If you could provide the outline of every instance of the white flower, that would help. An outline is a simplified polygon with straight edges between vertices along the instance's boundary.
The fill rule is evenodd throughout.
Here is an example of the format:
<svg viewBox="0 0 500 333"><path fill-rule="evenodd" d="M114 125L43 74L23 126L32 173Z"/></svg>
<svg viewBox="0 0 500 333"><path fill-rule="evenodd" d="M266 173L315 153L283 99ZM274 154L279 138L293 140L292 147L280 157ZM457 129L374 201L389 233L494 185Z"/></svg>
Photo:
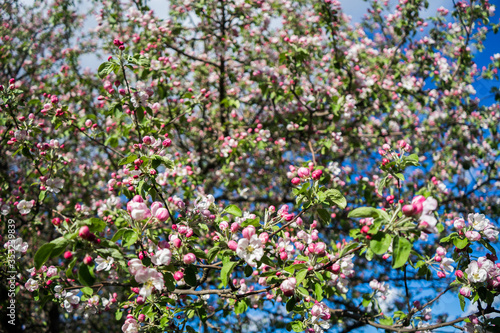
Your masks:
<svg viewBox="0 0 500 333"><path fill-rule="evenodd" d="M467 274L469 281L473 282L474 283L480 283L486 281L487 277L487 271L484 269L479 267L477 261L472 261L469 265L465 272Z"/></svg>
<svg viewBox="0 0 500 333"><path fill-rule="evenodd" d="M115 300L112 294L110 292L109 294L109 298L104 298L103 296L102 300L103 308L106 310L110 309L113 305L115 301Z"/></svg>
<svg viewBox="0 0 500 333"><path fill-rule="evenodd" d="M146 298L150 296L152 292L153 288L160 290L164 289L164 284L163 275L154 269L150 268L145 268L137 272L135 276L135 280L139 283L144 284L139 293L142 297Z"/></svg>
<svg viewBox="0 0 500 333"><path fill-rule="evenodd" d="M123 333L135 333L139 332L140 326L138 322L132 317L133 318L127 318L122 328Z"/></svg>
<svg viewBox="0 0 500 333"><path fill-rule="evenodd" d="M65 299L63 303L66 310L66 311L71 313L78 305L80 301L80 297L77 296L80 291L77 289L66 292Z"/></svg>
<svg viewBox="0 0 500 333"><path fill-rule="evenodd" d="M476 213L474 214L469 214L468 216L468 220L475 230L481 231L485 229L488 225L489 227L490 221L486 219L484 214L480 214Z"/></svg>
<svg viewBox="0 0 500 333"><path fill-rule="evenodd" d="M31 209L33 206L33 202L31 201L22 200L17 204L17 208L22 215L26 215L30 213Z"/></svg>
<svg viewBox="0 0 500 333"><path fill-rule="evenodd" d="M7 248L11 248L16 252L25 254L28 248L28 243L23 241L20 237L16 239L5 243L4 247Z"/></svg>
<svg viewBox="0 0 500 333"><path fill-rule="evenodd" d="M454 260L450 258L445 258L447 257L443 258L440 264L441 269L446 272L446 271L453 272L454 268L452 265L454 262Z"/></svg>
<svg viewBox="0 0 500 333"><path fill-rule="evenodd" d="M39 286L37 281L30 278L25 284L25 288L29 291L32 292L38 289Z"/></svg>
<svg viewBox="0 0 500 333"><path fill-rule="evenodd" d="M253 235L249 240L245 238L240 239L237 247L236 252L239 257L243 259L251 266L256 267L256 260L259 261L262 257L264 253L262 247L262 243L257 235Z"/></svg>
<svg viewBox="0 0 500 333"><path fill-rule="evenodd" d="M490 241L496 241L498 237L499 231L493 228L486 228L488 229L484 229L483 232L486 238Z"/></svg>
<svg viewBox="0 0 500 333"><path fill-rule="evenodd" d="M207 195L209 196L203 197L201 199L197 199L200 201L196 204L196 208L197 208L201 211L207 209L211 208L210 207L215 201L214 197L211 195Z"/></svg>
<svg viewBox="0 0 500 333"><path fill-rule="evenodd" d="M139 259L132 259L128 262L129 270L130 274L135 275L136 275L138 271L142 270L144 267L141 260Z"/></svg>
<svg viewBox="0 0 500 333"><path fill-rule="evenodd" d="M10 210L10 206L6 204L3 204L0 209L0 213L3 215L5 215L9 214Z"/></svg>
<svg viewBox="0 0 500 333"><path fill-rule="evenodd" d="M165 248L158 251L154 254L151 258L152 263L158 266L161 265L169 265L171 261L172 254L170 250Z"/></svg>
<svg viewBox="0 0 500 333"><path fill-rule="evenodd" d="M107 259L101 258L103 257L98 256L95 260L95 261L97 264L96 271L100 271L102 270L109 271L111 268L114 262L114 261L113 257L108 256Z"/></svg>
<svg viewBox="0 0 500 333"><path fill-rule="evenodd" d="M55 193L59 193L62 188L63 188L64 184L64 180L59 178L51 178L46 181L47 189L47 191Z"/></svg>

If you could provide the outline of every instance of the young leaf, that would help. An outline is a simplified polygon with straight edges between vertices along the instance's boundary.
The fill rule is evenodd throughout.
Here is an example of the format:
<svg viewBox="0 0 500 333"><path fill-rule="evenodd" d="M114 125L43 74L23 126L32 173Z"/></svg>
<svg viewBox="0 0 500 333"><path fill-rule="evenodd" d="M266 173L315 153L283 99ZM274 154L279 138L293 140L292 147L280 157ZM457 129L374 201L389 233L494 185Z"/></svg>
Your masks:
<svg viewBox="0 0 500 333"><path fill-rule="evenodd" d="M35 269L40 269L41 267L49 258L53 249L54 249L55 245L54 243L48 243L41 246L36 253L34 257Z"/></svg>
<svg viewBox="0 0 500 333"><path fill-rule="evenodd" d="M391 244L392 239L391 235L388 234L384 232L378 232L378 233L374 235L370 242L370 247L375 254L381 255L387 252Z"/></svg>
<svg viewBox="0 0 500 333"><path fill-rule="evenodd" d="M237 217L241 217L242 215L242 211L235 205L230 205L226 207L223 213L227 213Z"/></svg>
<svg viewBox="0 0 500 333"><path fill-rule="evenodd" d="M399 268L403 266L407 261L409 257L411 251L412 245L406 238L402 237L396 236L393 241L393 265L392 263L393 268Z"/></svg>

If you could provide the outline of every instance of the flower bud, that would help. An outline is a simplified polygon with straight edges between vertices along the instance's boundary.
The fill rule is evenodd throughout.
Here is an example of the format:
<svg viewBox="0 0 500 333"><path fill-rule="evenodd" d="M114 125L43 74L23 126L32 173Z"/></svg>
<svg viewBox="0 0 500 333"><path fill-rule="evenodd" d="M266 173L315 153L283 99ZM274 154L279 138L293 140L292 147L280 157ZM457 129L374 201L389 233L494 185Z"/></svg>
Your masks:
<svg viewBox="0 0 500 333"><path fill-rule="evenodd" d="M236 250L238 246L237 242L233 240L230 240L228 243L229 250L230 249L234 251L236 251Z"/></svg>
<svg viewBox="0 0 500 333"><path fill-rule="evenodd" d="M312 178L315 180L321 179L320 178L323 172L321 171L323 170L321 170L317 169L319 170L314 170L312 173Z"/></svg>
<svg viewBox="0 0 500 333"><path fill-rule="evenodd" d="M250 225L243 229L243 231L242 233L244 238L249 239L255 234L256 230L254 226Z"/></svg>
<svg viewBox="0 0 500 333"><path fill-rule="evenodd" d="M79 237L83 238L84 239L88 239L90 235L90 230L88 226L84 225L79 230Z"/></svg>
<svg viewBox="0 0 500 333"><path fill-rule="evenodd" d="M305 178L309 176L310 175L310 171L309 169L304 167L300 167L297 172L298 176L301 178Z"/></svg>
<svg viewBox="0 0 500 333"><path fill-rule="evenodd" d="M280 288L284 295L287 296L292 296L296 287L296 279L292 277L287 279L281 283Z"/></svg>
<svg viewBox="0 0 500 333"><path fill-rule="evenodd" d="M193 253L189 253L183 256L183 262L187 265L194 263L196 261L196 257Z"/></svg>
<svg viewBox="0 0 500 333"><path fill-rule="evenodd" d="M163 208L158 208L156 212L155 216L158 220L162 222L166 221L169 217L169 214L167 209L162 207Z"/></svg>
<svg viewBox="0 0 500 333"><path fill-rule="evenodd" d="M183 279L184 275L182 271L178 271L174 273L174 280L179 281L182 279Z"/></svg>

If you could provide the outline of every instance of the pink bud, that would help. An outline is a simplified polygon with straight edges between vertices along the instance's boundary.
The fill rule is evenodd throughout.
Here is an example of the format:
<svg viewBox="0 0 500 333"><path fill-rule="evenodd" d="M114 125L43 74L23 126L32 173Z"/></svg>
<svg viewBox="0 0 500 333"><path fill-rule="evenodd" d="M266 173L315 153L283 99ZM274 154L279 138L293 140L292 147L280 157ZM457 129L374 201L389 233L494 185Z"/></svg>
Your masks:
<svg viewBox="0 0 500 333"><path fill-rule="evenodd" d="M187 265L194 263L196 261L196 257L193 253L189 253L183 256L183 262Z"/></svg>
<svg viewBox="0 0 500 333"><path fill-rule="evenodd" d="M179 248L181 247L182 243L181 239L177 238L176 237L173 241L173 243L174 247Z"/></svg>
<svg viewBox="0 0 500 333"><path fill-rule="evenodd" d="M232 233L236 233L238 230L240 226L239 223L235 222L231 224L231 231Z"/></svg>
<svg viewBox="0 0 500 333"><path fill-rule="evenodd" d="M323 172L322 171L322 170L317 169L319 170L314 170L312 173L312 178L316 180L320 179L321 176Z"/></svg>
<svg viewBox="0 0 500 333"><path fill-rule="evenodd" d="M318 242L316 245L314 252L314 253L318 255L323 256L325 255L326 248L326 244L323 242Z"/></svg>
<svg viewBox="0 0 500 333"><path fill-rule="evenodd" d="M70 251L66 251L63 256L64 256L64 258L68 260L72 258L73 256L72 252Z"/></svg>
<svg viewBox="0 0 500 333"><path fill-rule="evenodd" d="M228 222L224 221L222 221L219 225L220 230L223 231L227 229L228 227L229 229L229 225Z"/></svg>
<svg viewBox="0 0 500 333"><path fill-rule="evenodd" d="M446 276L446 274L444 272L440 271L438 271L437 274L438 277L441 278L445 278Z"/></svg>
<svg viewBox="0 0 500 333"><path fill-rule="evenodd" d="M254 226L250 225L243 229L243 231L242 233L244 238L249 239L255 234L256 230Z"/></svg>
<svg viewBox="0 0 500 333"><path fill-rule="evenodd" d="M165 208L158 208L156 212L155 216L158 220L162 222L166 221L169 217L169 214L167 209Z"/></svg>
<svg viewBox="0 0 500 333"><path fill-rule="evenodd" d="M456 270L455 275L455 276L459 278L463 278L464 274L461 270Z"/></svg>
<svg viewBox="0 0 500 333"><path fill-rule="evenodd" d="M335 274L339 274L340 270L341 270L341 266L338 264L336 263L332 265L331 268L332 272Z"/></svg>
<svg viewBox="0 0 500 333"><path fill-rule="evenodd" d="M144 136L142 140L144 144L149 145L153 142L152 141L151 137L147 136Z"/></svg>
<svg viewBox="0 0 500 333"><path fill-rule="evenodd" d="M138 319L139 322L144 322L146 318L145 314L141 314L143 313L139 314Z"/></svg>
<svg viewBox="0 0 500 333"><path fill-rule="evenodd" d="M79 237L86 239L90 236L90 232L89 227L85 225L86 226L82 226L79 230Z"/></svg>
<svg viewBox="0 0 500 333"><path fill-rule="evenodd" d="M291 181L292 184L295 185L299 185L300 183L300 178L296 177L294 177Z"/></svg>
<svg viewBox="0 0 500 333"><path fill-rule="evenodd" d="M91 265L93 264L93 260L91 256L87 255L86 255L83 260L83 263L90 266Z"/></svg>
<svg viewBox="0 0 500 333"><path fill-rule="evenodd" d="M267 232L264 232L259 235L259 239L261 240L262 244L266 244L268 242L269 238L269 236Z"/></svg>
<svg viewBox="0 0 500 333"><path fill-rule="evenodd" d="M413 216L415 212L414 210L414 206L412 205L405 205L402 207L402 211L404 215L409 216Z"/></svg>
<svg viewBox="0 0 500 333"><path fill-rule="evenodd" d="M142 296L138 296L136 300L136 303L139 305L143 305L145 302L144 298Z"/></svg>
<svg viewBox="0 0 500 333"><path fill-rule="evenodd" d="M182 271L178 271L174 273L174 280L179 281L184 277L184 275Z"/></svg>
<svg viewBox="0 0 500 333"><path fill-rule="evenodd" d="M297 172L298 176L301 178L305 178L309 176L310 175L310 171L309 169L304 167L300 167Z"/></svg>
<svg viewBox="0 0 500 333"><path fill-rule="evenodd" d="M234 251L236 251L236 250L238 246L237 242L233 240L230 240L228 243L229 250L230 249Z"/></svg>

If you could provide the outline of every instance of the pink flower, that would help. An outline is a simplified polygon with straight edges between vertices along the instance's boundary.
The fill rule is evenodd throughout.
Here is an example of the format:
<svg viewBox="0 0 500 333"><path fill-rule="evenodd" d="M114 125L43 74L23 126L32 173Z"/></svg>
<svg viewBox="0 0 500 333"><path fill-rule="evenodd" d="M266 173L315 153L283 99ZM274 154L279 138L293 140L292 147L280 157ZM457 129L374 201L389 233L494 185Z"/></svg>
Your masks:
<svg viewBox="0 0 500 333"><path fill-rule="evenodd" d="M158 251L153 255L152 254L151 259L152 263L158 266L161 265L169 265L171 261L172 254L170 250L166 248L165 248Z"/></svg>
<svg viewBox="0 0 500 333"><path fill-rule="evenodd" d="M146 298L150 296L154 288L159 291L164 289L164 284L163 275L154 269L152 268L145 268L138 271L135 275L135 279L139 284L144 284L139 293L142 297Z"/></svg>
<svg viewBox="0 0 500 333"><path fill-rule="evenodd" d="M131 259L128 263L130 275L136 275L138 271L143 269L144 267L141 260L139 259Z"/></svg>
<svg viewBox="0 0 500 333"><path fill-rule="evenodd" d="M465 236L471 241L477 241L481 239L481 235L476 231L470 230L465 233Z"/></svg>

